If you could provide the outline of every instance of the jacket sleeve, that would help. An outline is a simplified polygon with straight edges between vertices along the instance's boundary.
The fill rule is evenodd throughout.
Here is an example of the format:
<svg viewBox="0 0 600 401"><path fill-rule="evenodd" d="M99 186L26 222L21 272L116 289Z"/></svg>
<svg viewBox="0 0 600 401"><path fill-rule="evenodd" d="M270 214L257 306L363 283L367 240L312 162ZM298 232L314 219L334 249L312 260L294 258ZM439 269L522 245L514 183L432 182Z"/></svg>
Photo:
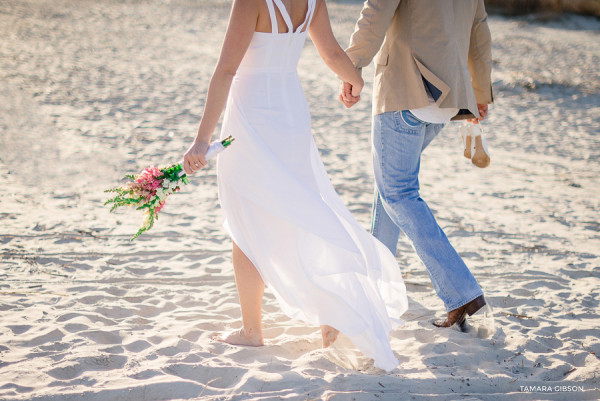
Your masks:
<svg viewBox="0 0 600 401"><path fill-rule="evenodd" d="M484 5L484 0L478 0L475 16L472 27L470 41L468 60L468 65L470 72L472 84L476 100L478 104L488 104L493 102L493 98L491 82L492 59L491 52L491 36L487 20L487 15Z"/></svg>
<svg viewBox="0 0 600 401"><path fill-rule="evenodd" d="M368 65L372 60L381 47L387 30L391 22L397 8L401 0L366 0L350 40L350 44L346 51L354 66L359 69Z"/></svg>

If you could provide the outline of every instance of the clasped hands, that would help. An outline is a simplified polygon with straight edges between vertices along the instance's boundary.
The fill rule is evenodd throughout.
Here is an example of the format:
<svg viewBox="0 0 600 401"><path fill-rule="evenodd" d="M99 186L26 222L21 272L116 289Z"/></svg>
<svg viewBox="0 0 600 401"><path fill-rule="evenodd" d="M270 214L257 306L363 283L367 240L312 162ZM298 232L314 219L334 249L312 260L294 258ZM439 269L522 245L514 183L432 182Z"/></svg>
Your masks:
<svg viewBox="0 0 600 401"><path fill-rule="evenodd" d="M341 103L347 108L351 107L359 101L360 101L360 93L362 89L362 85L361 87L354 86L347 82L341 82L341 86L340 93L338 98Z"/></svg>

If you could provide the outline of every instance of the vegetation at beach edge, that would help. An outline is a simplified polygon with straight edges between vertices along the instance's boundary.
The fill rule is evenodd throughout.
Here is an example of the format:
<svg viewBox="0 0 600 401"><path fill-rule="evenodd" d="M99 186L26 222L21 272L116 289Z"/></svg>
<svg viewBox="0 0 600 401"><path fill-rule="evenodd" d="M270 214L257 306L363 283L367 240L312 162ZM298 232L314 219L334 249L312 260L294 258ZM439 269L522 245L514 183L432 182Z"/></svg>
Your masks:
<svg viewBox="0 0 600 401"><path fill-rule="evenodd" d="M498 12L510 15L519 15L533 13L555 13L559 14L566 13L572 13L590 16L600 17L600 0L484 0L489 12Z"/></svg>

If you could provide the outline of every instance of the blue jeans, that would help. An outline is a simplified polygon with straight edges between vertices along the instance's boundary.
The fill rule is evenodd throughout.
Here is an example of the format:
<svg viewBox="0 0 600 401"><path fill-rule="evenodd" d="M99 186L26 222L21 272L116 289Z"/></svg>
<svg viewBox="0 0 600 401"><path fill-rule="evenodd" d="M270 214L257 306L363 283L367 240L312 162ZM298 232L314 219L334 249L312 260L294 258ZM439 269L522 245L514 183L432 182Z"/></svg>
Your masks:
<svg viewBox="0 0 600 401"><path fill-rule="evenodd" d="M475 279L461 258L449 242L424 200L420 197L418 175L420 167L421 153L442 129L444 124L426 123L417 119L409 110L398 112L387 112L374 116L372 129L374 174L376 183L371 232L395 254L400 230L409 238L418 256L425 266L437 294L443 302L447 311L455 309L482 295L482 291Z"/></svg>

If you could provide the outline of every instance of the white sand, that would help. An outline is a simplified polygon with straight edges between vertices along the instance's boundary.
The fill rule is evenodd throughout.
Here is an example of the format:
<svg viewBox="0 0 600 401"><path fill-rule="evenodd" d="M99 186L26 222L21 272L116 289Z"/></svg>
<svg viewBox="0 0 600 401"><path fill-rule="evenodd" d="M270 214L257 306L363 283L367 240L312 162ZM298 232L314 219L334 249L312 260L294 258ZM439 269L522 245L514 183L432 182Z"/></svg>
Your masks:
<svg viewBox="0 0 600 401"><path fill-rule="evenodd" d="M411 303L406 326L393 332L390 341L401 363L395 371L385 375L342 340L334 350L321 351L319 329L284 317L268 290L264 302L265 348L232 347L210 340L217 333L239 326L240 315L231 266L230 242L221 226L213 164L179 194L170 198L155 228L132 244L128 240L142 217L135 211L108 214L103 189L116 185L123 174L135 172L146 165L176 162L194 136L210 76L217 58L229 10L227 2L180 0L116 1L0 0L0 213L0 400L279 400L416 400L483 399L488 400L599 399L600 353L600 195L600 21L577 16L549 22L491 17L495 66L493 77L496 100L486 126L493 164L485 170L475 169L462 155L457 125L450 125L423 155L421 190L451 240L479 280L495 313L496 330L490 338L479 338L453 330L435 328L429 322L444 311L421 264L405 239L399 243L398 261L406 277ZM364 101L348 112L335 99L338 83L308 42L299 70L313 116L314 134L333 183L354 215L368 229L373 186L369 151L369 123L372 67L367 69ZM348 41L360 4L330 4L335 33L344 45ZM539 386L533 393L521 386Z"/></svg>

